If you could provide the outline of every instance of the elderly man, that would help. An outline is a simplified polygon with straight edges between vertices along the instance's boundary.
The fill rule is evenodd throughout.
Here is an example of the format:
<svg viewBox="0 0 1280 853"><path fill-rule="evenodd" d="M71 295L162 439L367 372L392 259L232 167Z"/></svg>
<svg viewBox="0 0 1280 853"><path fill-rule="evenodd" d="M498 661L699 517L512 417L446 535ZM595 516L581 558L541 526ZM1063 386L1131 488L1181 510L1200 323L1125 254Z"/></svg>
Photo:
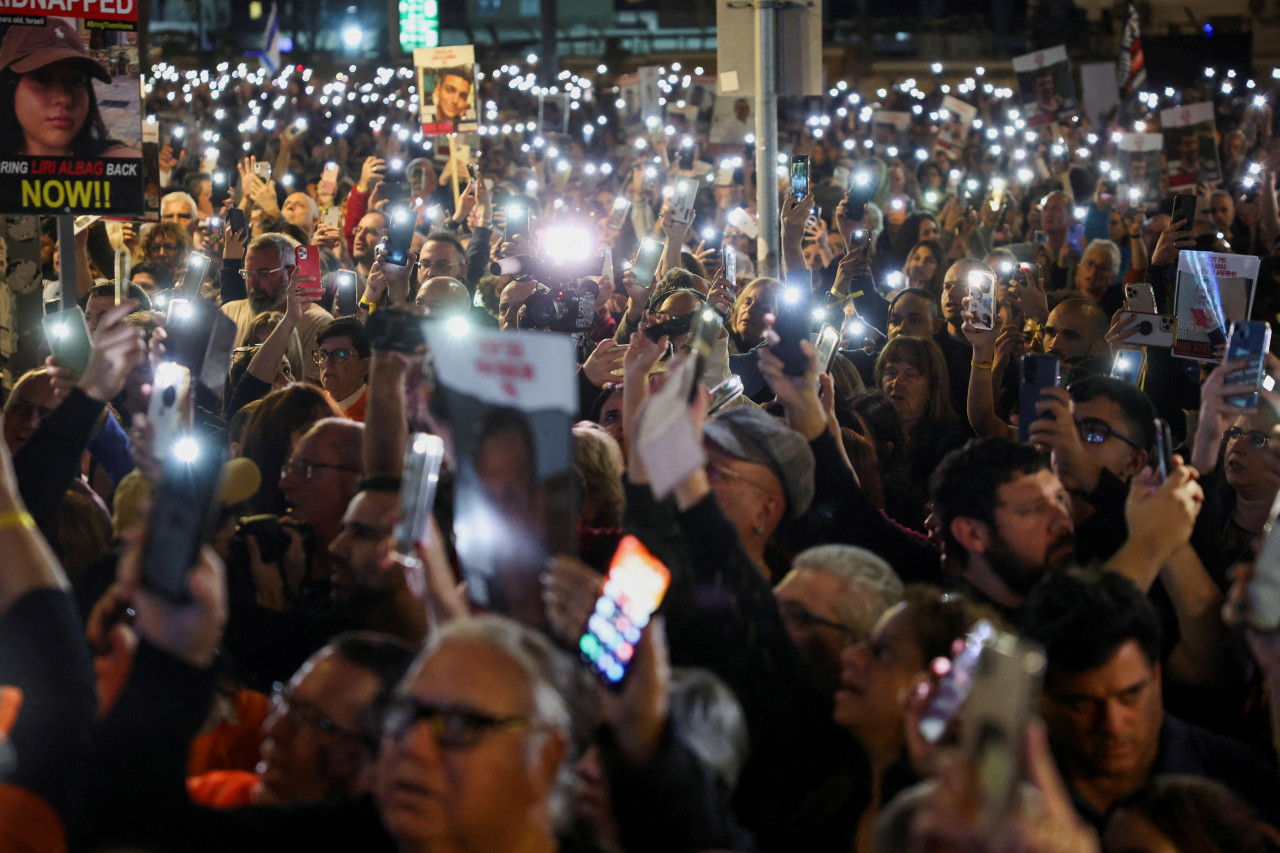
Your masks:
<svg viewBox="0 0 1280 853"><path fill-rule="evenodd" d="M240 273L246 284L247 298L225 302L219 309L237 324L238 331L237 342L244 343L254 318L266 311L284 311L290 278L296 265L295 250L298 244L286 235L270 232L254 238L246 249L243 268ZM332 315L311 301L306 307L296 329L303 354L312 352L317 347L316 336L320 328L333 319ZM321 381L321 367L311 359L303 359L303 378L317 383Z"/></svg>
<svg viewBox="0 0 1280 853"><path fill-rule="evenodd" d="M281 209L281 216L286 222L299 228L307 235L311 235L314 231L320 215L317 203L305 192L294 192L287 197Z"/></svg>
<svg viewBox="0 0 1280 853"><path fill-rule="evenodd" d="M429 279L420 286L414 302L420 307L427 308L431 316L438 317L467 316L471 310L471 298L465 286L457 279L446 276L437 276Z"/></svg>
<svg viewBox="0 0 1280 853"><path fill-rule="evenodd" d="M1075 266L1073 277L1074 295L1088 299L1102 306L1105 312L1108 306L1102 305L1108 296L1121 264L1121 253L1119 248L1112 240L1096 239L1088 244L1081 258ZM1113 308L1118 308L1122 297L1108 300L1115 303Z"/></svg>
<svg viewBox="0 0 1280 853"><path fill-rule="evenodd" d="M197 232L200 217L197 203L191 195L185 192L177 191L165 195L161 201L161 220L167 222L173 222L183 227L194 240Z"/></svg>
<svg viewBox="0 0 1280 853"><path fill-rule="evenodd" d="M773 590L784 625L820 687L832 694L838 684L841 666L840 655L846 646L866 640L880 614L902 598L903 584L884 560L862 548L839 544L814 546L796 556L791 570Z"/></svg>

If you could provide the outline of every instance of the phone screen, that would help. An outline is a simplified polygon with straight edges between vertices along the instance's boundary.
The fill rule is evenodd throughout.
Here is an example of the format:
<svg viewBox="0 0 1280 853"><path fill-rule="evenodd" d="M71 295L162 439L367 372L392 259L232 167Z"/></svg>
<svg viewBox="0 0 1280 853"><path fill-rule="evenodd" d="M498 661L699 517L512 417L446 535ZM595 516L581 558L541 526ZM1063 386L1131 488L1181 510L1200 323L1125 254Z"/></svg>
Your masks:
<svg viewBox="0 0 1280 853"><path fill-rule="evenodd" d="M666 566L651 554L638 538L628 535L622 538L601 588L596 604L579 642L581 657L608 688L615 690L620 688L632 664L641 633L663 600L670 582L670 574Z"/></svg>
<svg viewBox="0 0 1280 853"><path fill-rule="evenodd" d="M840 333L835 327L825 323L819 332L816 345L818 352L818 364L820 372L827 372L836 354L840 338Z"/></svg>
<svg viewBox="0 0 1280 853"><path fill-rule="evenodd" d="M416 216L408 207L401 205L395 207L392 212L388 235L385 258L388 263L399 266L405 266L408 262L409 253L416 222Z"/></svg>
<svg viewBox="0 0 1280 853"><path fill-rule="evenodd" d="M1224 385L1251 385L1254 389L1251 393L1224 397L1225 402L1236 407L1249 408L1257 406L1265 372L1265 355L1270 348L1271 331L1269 323L1262 321L1245 321L1233 323L1227 347L1226 361L1250 361L1249 366L1229 373L1224 380Z"/></svg>
<svg viewBox="0 0 1280 853"><path fill-rule="evenodd" d="M724 267L725 271L724 276L731 284L736 284L737 276L737 252L734 246L726 244L722 248L722 254L724 261Z"/></svg>
<svg viewBox="0 0 1280 853"><path fill-rule="evenodd" d="M1146 358L1144 350L1135 349L1118 349L1115 355L1110 373L1111 377L1119 379L1129 384L1139 387Z"/></svg>
<svg viewBox="0 0 1280 853"><path fill-rule="evenodd" d="M444 451L443 441L437 436L420 432L410 434L405 454L400 493L400 518L393 530L396 552L403 557L415 559L413 546L425 538L429 518L433 508Z"/></svg>
<svg viewBox="0 0 1280 853"><path fill-rule="evenodd" d="M731 375L711 390L711 398L707 411L707 415L713 415L730 402L743 394L744 387L741 378L735 374Z"/></svg>
<svg viewBox="0 0 1280 853"><path fill-rule="evenodd" d="M809 157L804 155L797 155L792 158L790 174L791 184L791 196L799 201L809 194Z"/></svg>
<svg viewBox="0 0 1280 853"><path fill-rule="evenodd" d="M77 378L83 374L88 365L93 347L83 310L79 306L46 314L42 319L42 324L53 358L59 366L68 368Z"/></svg>
<svg viewBox="0 0 1280 853"><path fill-rule="evenodd" d="M665 249L665 243L653 237L646 237L642 243L632 268L632 272L638 284L643 287L647 288L651 286L660 260Z"/></svg>

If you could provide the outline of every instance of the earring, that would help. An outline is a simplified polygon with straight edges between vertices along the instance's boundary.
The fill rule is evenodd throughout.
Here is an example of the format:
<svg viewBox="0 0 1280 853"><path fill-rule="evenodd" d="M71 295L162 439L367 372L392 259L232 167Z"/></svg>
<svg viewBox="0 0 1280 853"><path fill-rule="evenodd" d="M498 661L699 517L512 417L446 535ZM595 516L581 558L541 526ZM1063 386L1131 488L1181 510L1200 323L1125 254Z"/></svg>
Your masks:
<svg viewBox="0 0 1280 853"><path fill-rule="evenodd" d="M764 534L765 530L764 526L756 526L752 528L753 534L758 535Z"/></svg>

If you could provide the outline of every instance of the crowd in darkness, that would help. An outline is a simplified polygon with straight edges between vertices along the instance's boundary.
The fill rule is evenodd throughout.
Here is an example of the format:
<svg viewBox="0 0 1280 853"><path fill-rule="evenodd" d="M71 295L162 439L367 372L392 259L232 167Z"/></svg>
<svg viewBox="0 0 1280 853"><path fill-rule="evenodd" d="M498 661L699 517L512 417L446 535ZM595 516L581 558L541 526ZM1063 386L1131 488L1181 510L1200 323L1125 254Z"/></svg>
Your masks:
<svg viewBox="0 0 1280 853"><path fill-rule="evenodd" d="M564 75L566 121L546 130L520 67L483 68L472 93L481 118L468 158L414 129L412 74L352 69L328 82L299 65L282 72L152 70L144 109L161 125L159 222L95 223L77 240L75 271L55 270L51 230L44 278L78 291L93 349L79 373L52 357L17 377L4 405L0 488L0 848L18 850L382 850L484 853L660 851L1265 851L1280 848L1280 615L1273 601L1280 565L1265 549L1280 481L1280 395L1219 345L1211 361L1178 358L1132 314L1173 314L1182 252L1257 255L1261 265L1246 319L1274 326L1280 313L1280 226L1269 83L1208 73L1192 87L1143 94L1096 126L1083 116L1037 124L980 68L864 91L841 82L821 98L780 103L784 161L807 157L807 183L757 163L751 138L712 141L686 69L662 68L666 115L634 123L607 79ZM513 617L479 609L457 560L454 436L432 403L430 350L391 342L376 326L446 323L484 335L553 336L545 306L563 282L549 270L569 234L580 257L612 256L575 281L588 315L574 334L574 392L575 552L553 555ZM160 594L148 576L173 465L148 413L174 353L191 347L175 298L222 313L236 328L229 371L179 402L187 435L227 453L216 524L185 573L185 595ZM671 572L665 601L638 636L622 687L604 688L578 654L616 547L633 535ZM1211 179L1148 193L1144 161L1124 172L1120 134L1158 131L1160 106L1212 102L1218 167ZM1043 673L997 682L979 676L970 699L936 728L940 698L953 689L965 636L984 630L1044 659ZM396 542L407 443L425 429L446 440L439 494L420 542ZM705 459L666 490L637 436L658 418L677 422ZM657 412L662 385L690 368L693 332L679 320L712 312L724 320L685 405ZM830 356L777 320L796 301L839 335ZM1052 355L1063 379L1028 399L1021 366ZM397 214L417 221L405 263L395 263L387 230ZM649 236L664 244L654 275L640 278L628 262ZM755 205L761 185L779 193L778 221L762 221ZM711 390L737 380L742 392L710 413ZM129 282L113 281L115 249L133 255ZM682 216L672 192L693 181L693 215ZM300 246L319 248L318 276L299 266ZM203 256L209 262L198 287L175 291ZM1175 214L1176 190L1197 200L1191 219ZM974 119L957 123L946 96L973 107ZM493 262L515 258L526 272L508 276ZM1265 374L1280 378L1277 355L1263 352ZM531 515L525 499L493 497Z"/></svg>

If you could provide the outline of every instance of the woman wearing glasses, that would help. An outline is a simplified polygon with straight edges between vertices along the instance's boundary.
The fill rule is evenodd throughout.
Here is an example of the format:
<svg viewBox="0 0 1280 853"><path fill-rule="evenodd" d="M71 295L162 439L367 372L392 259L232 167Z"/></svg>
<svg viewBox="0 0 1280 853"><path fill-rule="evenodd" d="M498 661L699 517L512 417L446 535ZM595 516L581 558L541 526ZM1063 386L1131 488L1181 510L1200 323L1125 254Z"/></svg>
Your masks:
<svg viewBox="0 0 1280 853"><path fill-rule="evenodd" d="M1256 405L1246 405L1255 387L1247 379L1249 361L1227 362L1215 367L1202 387L1200 415L1192 453L1192 465L1200 471L1205 498L1200 527L1212 533L1219 553L1215 555L1202 548L1206 566L1221 584L1226 570L1240 558L1251 558L1251 541L1263 531L1280 484L1280 434L1277 430L1280 396L1264 387ZM1268 352L1266 359L1267 373L1280 376L1280 360Z"/></svg>

